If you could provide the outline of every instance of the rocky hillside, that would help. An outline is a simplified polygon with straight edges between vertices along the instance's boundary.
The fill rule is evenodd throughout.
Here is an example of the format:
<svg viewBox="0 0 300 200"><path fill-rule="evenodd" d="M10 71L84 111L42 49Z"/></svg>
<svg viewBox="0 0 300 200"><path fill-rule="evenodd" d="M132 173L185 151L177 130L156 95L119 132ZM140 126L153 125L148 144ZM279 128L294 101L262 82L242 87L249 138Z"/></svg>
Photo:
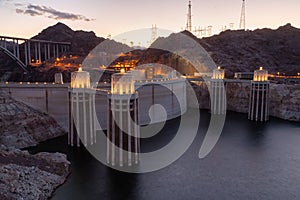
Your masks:
<svg viewBox="0 0 300 200"><path fill-rule="evenodd" d="M270 116L271 116L291 121L300 121L300 104L299 106L300 98L300 85L273 84L270 84ZM242 113L246 113L248 112L250 92L251 85L250 82L240 83L230 82L226 84L226 90L227 108L228 110ZM209 93L207 86L204 82L199 82L196 84L192 84L194 90L197 96L199 103L199 107L202 109L209 109L210 103L209 105L210 100ZM188 103L190 107L195 107L196 103L188 99ZM194 91L188 91L189 93Z"/></svg>
<svg viewBox="0 0 300 200"><path fill-rule="evenodd" d="M42 113L28 106L9 97L9 95L5 93L0 91L0 144L10 147L21 148L32 146L34 146L39 142L65 134L65 132L56 122L53 118L44 113Z"/></svg>
<svg viewBox="0 0 300 200"><path fill-rule="evenodd" d="M276 30L266 29L260 29L253 31L226 31L218 35L198 40L203 47L210 53L213 59L217 64L226 68L229 76L232 77L234 72L239 71L252 71L260 66L262 66L269 70L270 73L280 72L292 75L296 75L300 70L300 29L295 28L290 24L280 27Z"/></svg>
<svg viewBox="0 0 300 200"><path fill-rule="evenodd" d="M58 23L43 30L37 35L31 38L34 39L47 40L61 42L70 42L71 44L70 52L71 52L76 55L86 56L94 47L100 43L105 40L105 39L101 37L97 37L95 33L91 31L89 32L80 30L76 31L72 30L71 28L64 24L59 22L60 23Z"/></svg>
<svg viewBox="0 0 300 200"><path fill-rule="evenodd" d="M79 65L93 48L106 39L101 37L97 37L95 33L91 31L89 32L80 30L76 31L73 30L64 24L62 23L58 23L45 29L31 39L38 39L51 41L64 42L70 42L71 46L66 55L73 55L72 65L67 68L62 69L56 66L55 65L55 59L48 60L46 64L43 64L39 67L33 67L28 74L24 74L24 73L16 63L10 59L7 55L0 51L0 81L53 81L53 75L57 72L63 72L67 80L69 80L71 72L77 69ZM64 57L66 54L59 56ZM44 53L42 48L42 50L42 56ZM22 45L20 48L22 49Z"/></svg>
<svg viewBox="0 0 300 200"><path fill-rule="evenodd" d="M271 73L281 72L290 75L294 75L300 72L300 29L293 27L290 23L275 30L267 29L260 29L252 31L226 31L214 36L201 39L197 38L189 32L185 31L180 34L185 34L201 45L208 53L212 58L216 64L226 68L226 76L230 78L233 77L234 72L246 71L252 71L263 65ZM79 65L93 48L106 39L97 37L94 32L79 31L75 31L64 24L60 23L45 29L32 38L56 41L72 42L70 50L67 54L72 54L78 56L76 60L72 60L73 64L69 67L59 67L55 65L55 59L51 60L37 68L33 68L30 74L24 75L18 71L16 65L6 56L0 52L0 80L19 81L51 81L55 72L63 72L66 81L69 81L70 73L78 68ZM157 63L168 65L185 74L194 72L193 63L188 62L182 58L167 51L159 50L153 48L144 50L137 51L132 55L138 55L133 59L139 59L138 64ZM173 34L166 38L159 38L155 43L168 43L179 34ZM204 68L207 63L203 63L200 67Z"/></svg>
<svg viewBox="0 0 300 200"><path fill-rule="evenodd" d="M171 41L178 43L174 38L179 37L178 35L183 34L193 39L195 42L200 44L208 53L216 64L225 68L226 70L226 76L232 78L235 72L246 72L253 71L261 66L267 69L271 73L281 72L287 75L296 75L300 70L300 30L290 25L292 24L287 24L287 25L280 27L276 30L266 29L260 29L253 31L226 31L214 36L201 39L197 38L189 32L185 31L178 34L173 34L166 38L160 38L151 46L157 46L158 43L165 43L167 46L171 44L172 45ZM142 58L141 63L146 63L157 62L171 66L185 73L193 72L193 70L186 70L191 67L189 63L182 62L178 63L178 58L174 54L163 51L153 50L149 53L149 49ZM181 44L179 51L185 48L185 44ZM199 59L202 59L200 55ZM185 42L184 38L182 41Z"/></svg>
<svg viewBox="0 0 300 200"><path fill-rule="evenodd" d="M8 148L2 145L0 149L0 199L5 200L20 199L37 200L35 199L45 200L50 198L54 190L60 185L64 183L69 173L69 163L67 160L65 155L58 153L39 153L35 155L32 155L25 151L21 151L17 149Z"/></svg>
<svg viewBox="0 0 300 200"><path fill-rule="evenodd" d="M22 148L36 145L38 142L59 136L65 133L63 129L55 122L53 118L11 98L7 93L0 91L0 199L6 200L17 199L49 199L53 191L60 185L64 183L69 173L69 163L64 154L56 153L39 153L35 155L31 155L26 151L22 151L16 148Z"/></svg>

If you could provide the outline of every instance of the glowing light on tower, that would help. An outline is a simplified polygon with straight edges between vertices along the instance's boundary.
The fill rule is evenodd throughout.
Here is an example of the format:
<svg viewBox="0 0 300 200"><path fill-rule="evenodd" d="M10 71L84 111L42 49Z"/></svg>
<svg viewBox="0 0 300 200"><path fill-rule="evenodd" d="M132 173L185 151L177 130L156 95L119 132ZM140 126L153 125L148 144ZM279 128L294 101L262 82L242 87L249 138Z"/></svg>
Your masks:
<svg viewBox="0 0 300 200"><path fill-rule="evenodd" d="M260 69L254 71L254 75L253 80L251 83L251 90L249 103L248 118L248 119L258 121L267 121L269 118L269 89L268 72L261 67L260 68Z"/></svg>
<svg viewBox="0 0 300 200"><path fill-rule="evenodd" d="M221 69L220 65L218 68L213 70L213 74L212 79L224 79L225 77L225 70L223 69Z"/></svg>
<svg viewBox="0 0 300 200"><path fill-rule="evenodd" d="M83 71L81 67L79 67L78 71L76 71L72 73L71 74L71 88L90 88L90 76L89 72Z"/></svg>
<svg viewBox="0 0 300 200"><path fill-rule="evenodd" d="M138 124L138 95L135 91L135 87L134 86L135 80L134 76L130 73L125 73L125 71L121 70L121 73L117 73L112 75L111 86L111 94L108 95L108 121L107 128L108 126L107 135L107 163L112 165L127 166L131 166L139 163L139 159L140 143L139 136L140 132Z"/></svg>
<svg viewBox="0 0 300 200"><path fill-rule="evenodd" d="M268 81L268 72L265 70L263 70L263 66L262 68L261 66L259 70L255 70L254 72L254 76L253 81Z"/></svg>
<svg viewBox="0 0 300 200"><path fill-rule="evenodd" d="M79 70L75 72L72 72L71 77L71 88L69 92L69 97L70 101L69 108L70 112L69 119L69 125L68 144L72 146L76 145L78 148L80 145L80 138L84 146L91 145L96 142L95 118L94 114L95 108L95 89L91 88L90 83L90 76L89 72L84 71L80 67Z"/></svg>
<svg viewBox="0 0 300 200"><path fill-rule="evenodd" d="M213 70L213 75L211 80L210 81L210 92L211 102L210 100L211 106L211 113L220 115L222 114L226 114L226 109L227 105L226 98L226 93L224 83L225 74L225 70L220 67L217 67L219 68Z"/></svg>

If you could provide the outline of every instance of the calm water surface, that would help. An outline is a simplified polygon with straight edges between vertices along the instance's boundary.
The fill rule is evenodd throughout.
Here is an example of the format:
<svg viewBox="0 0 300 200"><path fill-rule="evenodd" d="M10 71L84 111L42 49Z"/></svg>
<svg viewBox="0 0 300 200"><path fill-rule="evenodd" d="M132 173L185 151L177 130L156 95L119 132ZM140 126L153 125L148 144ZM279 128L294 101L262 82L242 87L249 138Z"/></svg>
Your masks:
<svg viewBox="0 0 300 200"><path fill-rule="evenodd" d="M162 199L166 200L189 199L283 199L300 199L300 123L290 122L273 118L267 123L261 124L249 121L246 115L229 112L227 116L225 126L220 139L218 143L210 155L201 161L197 156L209 123L209 115L206 111L202 111L199 131L197 137L191 147L181 158L171 165L159 171L143 174L131 174L119 172L109 168L99 162L83 148L71 148L67 146L67 137L65 136L42 143L36 147L29 149L33 153L42 151L66 153L71 163L71 174L64 185L58 188L53 196L55 200L61 199L65 200L70 199L128 199L132 200L139 199L151 200ZM143 151L161 147L172 139L176 131L180 118L168 122L162 132L151 140L142 141Z"/></svg>

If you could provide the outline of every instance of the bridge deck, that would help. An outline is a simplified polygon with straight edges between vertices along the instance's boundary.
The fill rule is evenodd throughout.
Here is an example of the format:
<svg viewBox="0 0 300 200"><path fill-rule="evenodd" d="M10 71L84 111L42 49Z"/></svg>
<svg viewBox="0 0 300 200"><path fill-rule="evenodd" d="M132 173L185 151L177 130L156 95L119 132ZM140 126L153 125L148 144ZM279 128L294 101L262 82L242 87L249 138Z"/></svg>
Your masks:
<svg viewBox="0 0 300 200"><path fill-rule="evenodd" d="M16 37L4 36L0 36L0 39L18 40L22 40L28 42L26 41L32 42L36 42L45 43L54 44L67 45L71 45L71 43L69 42L65 42L49 41L45 40L31 39L22 38Z"/></svg>

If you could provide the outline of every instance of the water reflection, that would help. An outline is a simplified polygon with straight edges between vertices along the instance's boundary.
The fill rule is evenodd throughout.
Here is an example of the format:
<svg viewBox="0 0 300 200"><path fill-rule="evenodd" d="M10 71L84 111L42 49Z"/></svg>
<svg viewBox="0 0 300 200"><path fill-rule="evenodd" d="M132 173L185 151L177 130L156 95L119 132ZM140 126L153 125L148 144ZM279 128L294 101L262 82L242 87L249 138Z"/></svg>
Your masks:
<svg viewBox="0 0 300 200"><path fill-rule="evenodd" d="M139 175L137 174L133 174L121 172L108 168L105 171L107 183L107 190L109 195L109 199L117 199L132 200L139 199L137 191L140 184L139 179Z"/></svg>
<svg viewBox="0 0 300 200"><path fill-rule="evenodd" d="M53 199L134 199L161 199L165 200L190 199L221 199L225 200L238 199L297 199L300 195L300 150L299 146L300 140L300 124L272 118L268 123L262 124L252 122L247 120L247 115L228 112L224 129L219 141L209 156L202 160L198 159L198 153L209 123L210 115L204 110L201 114L200 126L196 140L184 155L170 166L155 172L144 174L130 174L116 171L109 168L99 162L83 148L71 148L67 146L67 137L65 136L42 143L29 151L33 153L41 151L60 152L66 153L72 164L72 172L66 183L57 189ZM178 122L176 119L167 124L165 135L157 136L158 143L155 149L168 142L175 135L172 131ZM145 142L144 148L151 147L153 142Z"/></svg>

